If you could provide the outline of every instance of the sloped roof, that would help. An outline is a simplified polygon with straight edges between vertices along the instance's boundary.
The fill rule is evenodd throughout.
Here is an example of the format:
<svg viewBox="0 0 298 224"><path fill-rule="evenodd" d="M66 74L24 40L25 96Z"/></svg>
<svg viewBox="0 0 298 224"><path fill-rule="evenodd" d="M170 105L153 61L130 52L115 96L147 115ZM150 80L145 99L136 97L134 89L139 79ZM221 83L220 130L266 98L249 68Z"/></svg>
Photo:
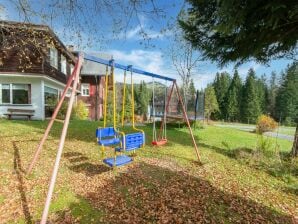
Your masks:
<svg viewBox="0 0 298 224"><path fill-rule="evenodd" d="M67 48L53 31L49 26L45 25L29 23L19 22L13 21L1 20L0 23L0 29L7 28L11 28L23 30L27 30L31 29L37 31L39 31L45 33L49 35L53 38L54 42L54 43L61 51L64 55L74 63L75 63L76 60L74 56Z"/></svg>
<svg viewBox="0 0 298 224"><path fill-rule="evenodd" d="M106 71L106 65L104 65L94 62L86 60L84 60L83 67L81 71L81 75L95 75L100 76L105 75ZM112 59L112 55L106 53L100 52L88 52L88 54L99 58L107 60L111 60Z"/></svg>

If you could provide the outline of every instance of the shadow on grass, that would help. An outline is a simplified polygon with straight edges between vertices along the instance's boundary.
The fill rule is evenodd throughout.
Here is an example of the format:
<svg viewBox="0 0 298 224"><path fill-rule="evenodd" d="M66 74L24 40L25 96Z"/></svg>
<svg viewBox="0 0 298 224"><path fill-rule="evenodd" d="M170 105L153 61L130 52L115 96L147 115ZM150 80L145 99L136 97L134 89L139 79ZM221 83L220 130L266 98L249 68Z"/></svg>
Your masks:
<svg viewBox="0 0 298 224"><path fill-rule="evenodd" d="M92 176L100 174L106 172L110 171L110 169L108 167L101 164L95 164L88 162L89 158L85 156L81 153L77 152L66 152L68 153L64 153L64 157L66 157L70 163L71 165L67 167L74 172L83 173L88 176Z"/></svg>
<svg viewBox="0 0 298 224"><path fill-rule="evenodd" d="M203 179L191 176L154 165L150 165L145 163L142 163L137 166L131 167L128 172L110 180L108 184L104 187L95 185L93 189L86 189L86 193L79 196L80 200L76 203L70 205L70 212L67 210L60 211L56 214L60 223L69 223L75 217L78 223L166 223L292 223L291 217L285 214L280 213L272 209L250 199L222 191L207 181ZM92 206L84 213L91 214L83 217L75 215L76 209L84 210L86 201ZM99 211L105 211L104 216L94 217L90 209L96 209ZM69 216L64 216L68 212Z"/></svg>
<svg viewBox="0 0 298 224"><path fill-rule="evenodd" d="M23 213L25 217L26 223L32 223L32 219L29 208L25 190L24 185L25 184L24 181L23 174L25 173L23 169L21 164L21 160L19 152L19 148L17 146L16 142L11 142L13 143L14 155L14 171L16 175L18 183L17 187L20 195L21 202Z"/></svg>

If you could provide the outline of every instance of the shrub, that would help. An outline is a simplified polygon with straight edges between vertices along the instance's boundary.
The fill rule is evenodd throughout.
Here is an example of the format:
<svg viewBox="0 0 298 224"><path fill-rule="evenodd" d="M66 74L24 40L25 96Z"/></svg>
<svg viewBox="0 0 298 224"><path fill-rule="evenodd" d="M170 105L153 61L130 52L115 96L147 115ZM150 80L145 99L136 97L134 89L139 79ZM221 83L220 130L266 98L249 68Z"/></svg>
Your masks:
<svg viewBox="0 0 298 224"><path fill-rule="evenodd" d="M76 105L73 106L72 117L72 119L80 120L84 120L88 119L89 113L88 109L86 105L83 101L79 100Z"/></svg>
<svg viewBox="0 0 298 224"><path fill-rule="evenodd" d="M68 105L68 101L63 101L62 105L57 115L57 119L64 120L67 112Z"/></svg>
<svg viewBox="0 0 298 224"><path fill-rule="evenodd" d="M257 121L256 130L257 133L261 134L265 132L272 131L277 128L278 125L277 122L273 121L275 120L269 116L265 115L261 115L258 119Z"/></svg>
<svg viewBox="0 0 298 224"><path fill-rule="evenodd" d="M266 156L267 157L272 157L274 153L273 146L273 141L272 143L271 138L265 137L262 135L258 135L257 143L256 147L256 151L262 155Z"/></svg>

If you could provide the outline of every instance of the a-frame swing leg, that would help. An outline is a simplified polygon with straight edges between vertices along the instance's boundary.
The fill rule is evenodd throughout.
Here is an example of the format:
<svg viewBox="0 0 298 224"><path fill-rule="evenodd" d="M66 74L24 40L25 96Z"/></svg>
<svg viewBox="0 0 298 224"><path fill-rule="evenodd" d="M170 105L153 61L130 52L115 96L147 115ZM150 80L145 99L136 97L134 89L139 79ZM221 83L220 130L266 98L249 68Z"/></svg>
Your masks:
<svg viewBox="0 0 298 224"><path fill-rule="evenodd" d="M78 65L78 63L77 62L72 73L68 80L66 85L61 96L59 101L56 107L50 120L43 136L36 150L33 158L27 170L27 175L30 174L34 166L38 159L39 155L46 140L52 127L55 120L61 107L67 93L73 81L77 70L80 70L80 68Z"/></svg>
<svg viewBox="0 0 298 224"><path fill-rule="evenodd" d="M59 168L60 161L61 159L65 141L66 136L67 132L73 105L74 104L75 96L79 79L80 69L83 61L83 57L81 54L78 59L78 65L77 69L75 73L73 86L68 106L62 131L58 148L54 167L48 191L44 209L42 215L41 224L46 224L47 219L50 205L52 196L54 189L57 176Z"/></svg>
<svg viewBox="0 0 298 224"><path fill-rule="evenodd" d="M197 145L193 134L192 128L191 128L187 113L186 112L185 108L181 95L179 91L178 85L177 85L176 81L173 81L173 86L177 87L176 88L177 95L180 102L181 103L183 112L184 118L188 127L190 135L191 135L192 140L196 153L197 157L199 162L201 162L201 160Z"/></svg>

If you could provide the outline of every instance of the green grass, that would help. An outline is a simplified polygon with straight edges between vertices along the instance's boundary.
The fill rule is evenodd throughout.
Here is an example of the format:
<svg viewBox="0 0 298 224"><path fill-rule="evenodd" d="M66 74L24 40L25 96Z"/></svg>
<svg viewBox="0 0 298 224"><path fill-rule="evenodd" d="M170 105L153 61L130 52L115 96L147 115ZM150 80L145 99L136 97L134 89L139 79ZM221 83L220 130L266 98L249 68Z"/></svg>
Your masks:
<svg viewBox="0 0 298 224"><path fill-rule="evenodd" d="M151 147L152 133L151 124L141 128L145 131L147 144L144 149L138 151L133 164L119 169L113 172L101 163L100 152L95 140L95 130L101 123L88 121L71 121L51 206L49 219L53 222L92 223L118 223L122 220L128 220L132 223L159 223L164 217L174 224L181 221L188 222L197 222L201 220L218 223L253 222L258 219L265 223L290 223L291 215L297 215L296 207L298 179L298 169L297 160L290 160L288 154L292 145L291 141L266 137L262 139L255 134L226 127L209 126L204 129L196 129L194 133L199 149L203 165L198 165L196 155L187 129L168 125L168 144L162 148ZM44 147L34 171L29 177L23 173L30 162L34 151L48 123L39 121L14 121L0 120L0 184L0 204L6 212L0 215L0 220L9 223L30 223L40 219L61 130L62 124L56 122ZM106 156L113 156L113 150L106 150ZM123 131L132 132L131 127L125 127ZM261 149L259 141L265 143L265 149Z"/></svg>

